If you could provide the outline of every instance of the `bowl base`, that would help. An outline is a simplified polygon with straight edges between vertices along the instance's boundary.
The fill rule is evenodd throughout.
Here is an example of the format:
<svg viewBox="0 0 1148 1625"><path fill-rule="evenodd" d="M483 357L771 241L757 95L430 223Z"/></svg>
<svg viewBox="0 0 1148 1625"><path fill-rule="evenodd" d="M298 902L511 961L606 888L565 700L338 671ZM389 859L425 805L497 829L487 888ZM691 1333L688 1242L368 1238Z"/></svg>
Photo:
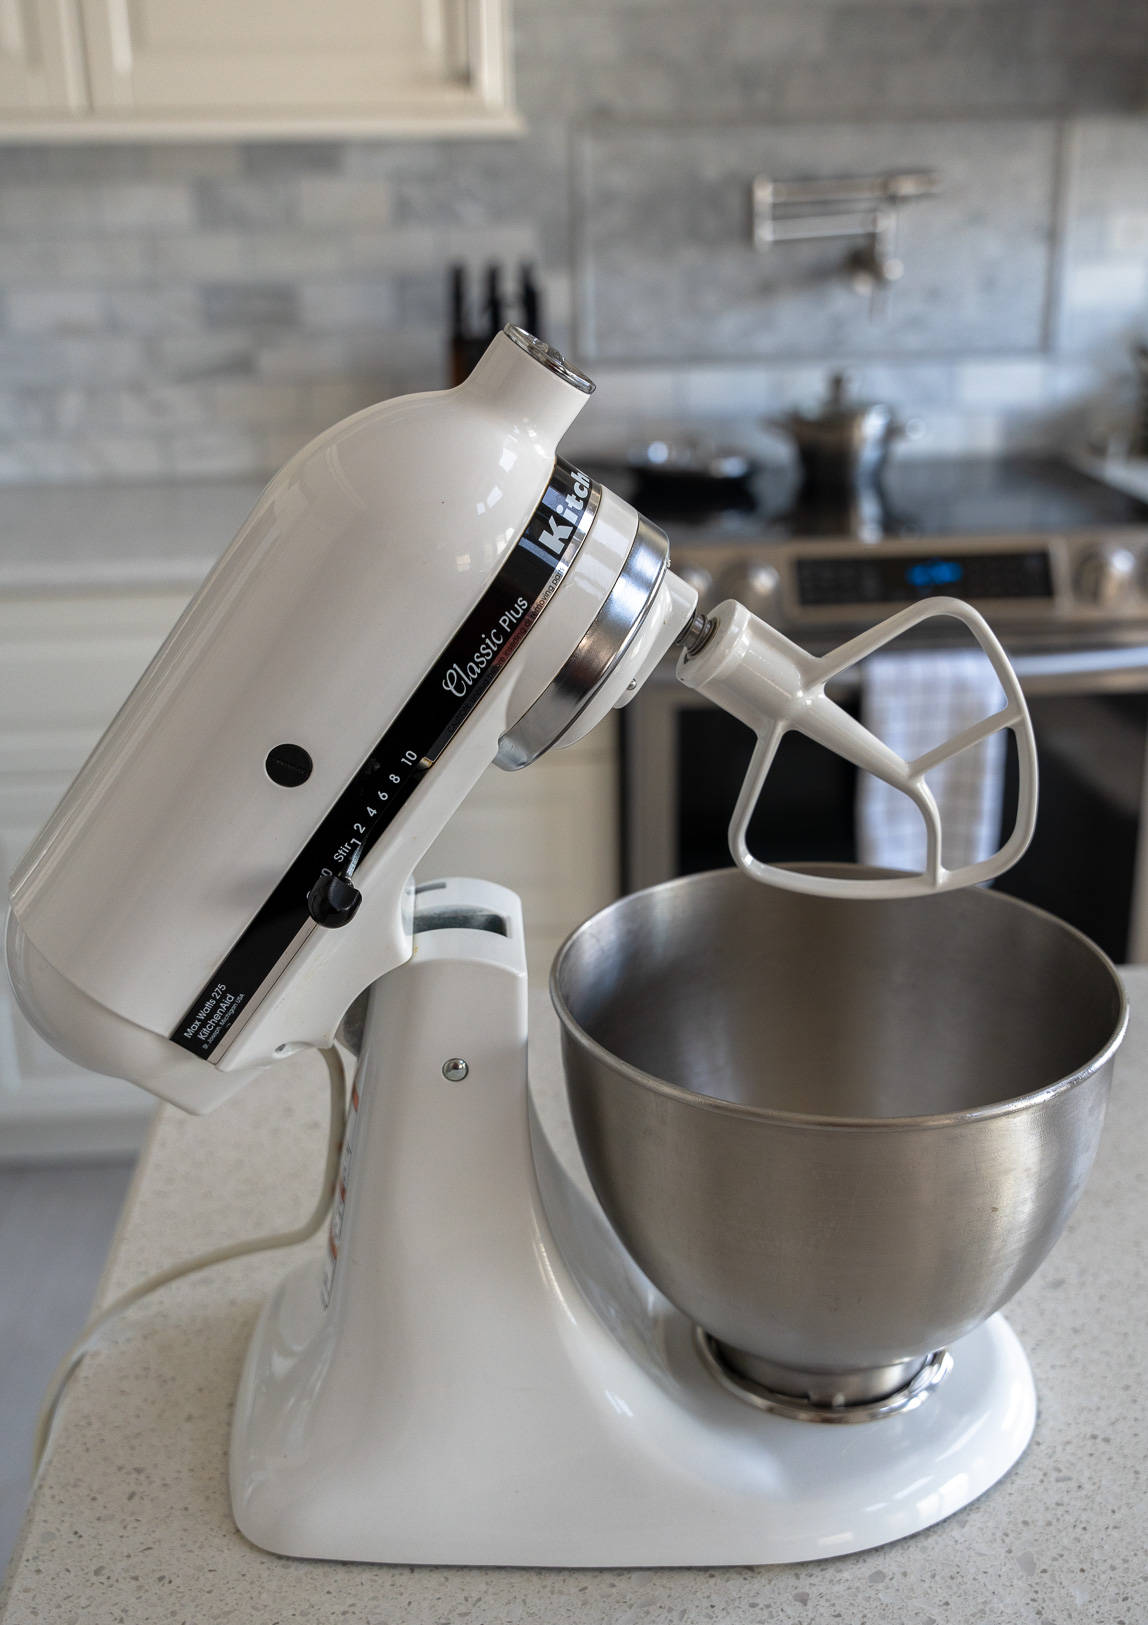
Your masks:
<svg viewBox="0 0 1148 1625"><path fill-rule="evenodd" d="M922 1360L914 1359L869 1371L832 1374L796 1371L726 1347L700 1327L694 1332L704 1364L723 1387L755 1407L797 1420L833 1423L855 1423L879 1419L918 1408L951 1371L953 1362L947 1350L936 1351Z"/></svg>

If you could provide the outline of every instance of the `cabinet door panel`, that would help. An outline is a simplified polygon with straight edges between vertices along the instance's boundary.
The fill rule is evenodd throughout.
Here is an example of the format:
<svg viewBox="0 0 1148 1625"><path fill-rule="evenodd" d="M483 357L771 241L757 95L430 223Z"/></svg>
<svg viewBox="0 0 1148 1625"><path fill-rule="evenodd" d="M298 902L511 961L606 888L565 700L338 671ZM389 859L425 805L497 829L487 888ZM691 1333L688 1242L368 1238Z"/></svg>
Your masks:
<svg viewBox="0 0 1148 1625"><path fill-rule="evenodd" d="M143 1091L126 1082L92 1073L59 1056L35 1031L18 1008L6 976L0 975L0 1162L132 1155L139 1147L155 1104ZM14 780L0 773L0 871L6 884L9 874L67 786L71 775L65 772Z"/></svg>
<svg viewBox="0 0 1148 1625"><path fill-rule="evenodd" d="M7 881L32 839L67 787L68 775L63 773L14 784L0 779L0 868L7 896ZM49 1048L18 1011L6 976L0 978L0 1092L10 1094L36 1079L74 1070Z"/></svg>
<svg viewBox="0 0 1148 1625"><path fill-rule="evenodd" d="M87 103L75 16L67 0L0 0L0 111L36 113L68 112L83 109Z"/></svg>
<svg viewBox="0 0 1148 1625"><path fill-rule="evenodd" d="M183 594L143 593L136 595L97 594L81 597L0 601L0 772L25 774L62 770L74 774L143 671L184 606Z"/></svg>
<svg viewBox="0 0 1148 1625"><path fill-rule="evenodd" d="M24 1089L32 1091L25 1110L51 1113L72 1104L88 1111L104 1106L138 1112L145 1104L138 1089L124 1081L100 1078L60 1056L34 1030L17 1007L6 975L0 978L0 1095L14 1096ZM64 772L15 781L0 776L0 867L6 896L8 877L68 786L71 774ZM0 1127L10 1115L0 1109ZM0 1135L0 1157L5 1149Z"/></svg>
<svg viewBox="0 0 1148 1625"><path fill-rule="evenodd" d="M183 607L186 595L162 591L23 598L17 595L0 601L0 867L5 897L10 874L68 786L74 773L142 672ZM153 1107L150 1098L132 1085L88 1072L58 1055L33 1029L17 1006L6 977L0 971L0 1160L97 1155L119 1156L136 1149Z"/></svg>
<svg viewBox="0 0 1148 1625"><path fill-rule="evenodd" d="M232 0L82 0L94 105L98 111L229 114L280 111L344 114L441 97L445 88L466 91L468 49L465 7L458 0L323 0L323 5L292 0L254 0L238 5Z"/></svg>

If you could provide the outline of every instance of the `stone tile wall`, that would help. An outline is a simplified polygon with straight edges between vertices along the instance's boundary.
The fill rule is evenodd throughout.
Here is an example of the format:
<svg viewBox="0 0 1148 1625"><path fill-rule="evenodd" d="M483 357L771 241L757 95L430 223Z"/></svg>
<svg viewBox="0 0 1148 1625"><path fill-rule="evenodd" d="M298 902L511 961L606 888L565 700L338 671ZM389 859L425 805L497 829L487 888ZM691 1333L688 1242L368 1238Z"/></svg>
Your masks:
<svg viewBox="0 0 1148 1625"><path fill-rule="evenodd" d="M1128 339L1145 328L1148 237L1148 37L1139 0L711 0L706 6L675 0L516 0L517 96L531 128L523 140L24 147L0 146L0 480L50 481L265 472L335 419L386 394L441 385L445 375L445 276L449 262L541 265L551 338L572 346L600 380L573 444L596 449L701 419L716 435L771 447L759 419L818 396L828 367L857 366L859 385L927 421L917 451L987 451L1072 438L1126 389ZM748 183L760 168L784 178L931 164L944 173L944 194L904 211L905 277L879 322L839 274L841 250L788 246L760 256L749 246Z"/></svg>

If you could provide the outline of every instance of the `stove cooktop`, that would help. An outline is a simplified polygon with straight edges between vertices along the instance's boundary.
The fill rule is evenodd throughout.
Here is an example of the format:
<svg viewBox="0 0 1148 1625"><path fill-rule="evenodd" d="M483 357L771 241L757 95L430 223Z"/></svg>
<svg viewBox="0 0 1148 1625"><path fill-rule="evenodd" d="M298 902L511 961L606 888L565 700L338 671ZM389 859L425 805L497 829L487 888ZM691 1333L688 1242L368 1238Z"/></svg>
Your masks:
<svg viewBox="0 0 1148 1625"><path fill-rule="evenodd" d="M692 544L708 536L720 541L813 538L830 540L1028 534L1128 526L1148 526L1148 505L1054 459L902 459L889 463L879 488L851 504L842 499L812 500L800 491L796 473L786 468L767 468L746 481L712 481L649 475L624 466L600 470L605 481L674 537Z"/></svg>
<svg viewBox="0 0 1148 1625"><path fill-rule="evenodd" d="M601 471L603 479L670 535L672 567L697 590L703 608L732 596L812 648L832 633L859 630L908 603L933 595L957 595L977 604L1013 648L1076 647L1082 637L1095 647L1148 640L1148 505L1054 459L936 460L906 458L889 466L881 489L847 504L808 501L788 470L765 470L746 481L718 482L647 476L628 468Z"/></svg>

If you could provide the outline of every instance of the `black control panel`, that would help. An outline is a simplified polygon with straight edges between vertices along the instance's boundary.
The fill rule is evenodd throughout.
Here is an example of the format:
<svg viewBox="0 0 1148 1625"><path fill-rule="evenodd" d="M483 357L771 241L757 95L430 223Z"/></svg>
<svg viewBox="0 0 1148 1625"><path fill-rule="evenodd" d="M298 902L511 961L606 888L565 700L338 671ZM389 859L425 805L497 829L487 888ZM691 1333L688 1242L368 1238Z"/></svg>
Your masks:
<svg viewBox="0 0 1148 1625"><path fill-rule="evenodd" d="M904 604L935 596L951 596L969 600L1052 600L1054 591L1049 555L1043 548L1011 552L947 552L934 555L898 556L879 551L870 556L819 555L795 560L797 599L803 607Z"/></svg>

